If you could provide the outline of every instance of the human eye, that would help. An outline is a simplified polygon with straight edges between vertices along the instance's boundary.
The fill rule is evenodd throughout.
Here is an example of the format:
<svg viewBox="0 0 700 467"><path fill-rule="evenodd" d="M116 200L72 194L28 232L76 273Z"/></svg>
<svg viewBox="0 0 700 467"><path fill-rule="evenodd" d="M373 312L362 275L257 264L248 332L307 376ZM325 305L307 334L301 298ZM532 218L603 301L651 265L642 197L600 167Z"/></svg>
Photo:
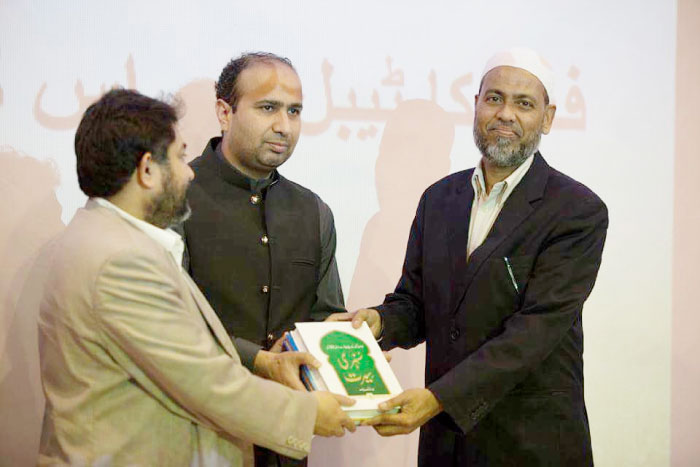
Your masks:
<svg viewBox="0 0 700 467"><path fill-rule="evenodd" d="M521 100L519 103L520 106L526 109L530 109L534 108L534 104L532 101L528 100Z"/></svg>
<svg viewBox="0 0 700 467"><path fill-rule="evenodd" d="M501 96L500 96L496 94L486 95L486 102L491 103L500 103L501 101Z"/></svg>
<svg viewBox="0 0 700 467"><path fill-rule="evenodd" d="M301 108L293 107L288 109L288 113L292 116L299 116L301 112L302 109Z"/></svg>

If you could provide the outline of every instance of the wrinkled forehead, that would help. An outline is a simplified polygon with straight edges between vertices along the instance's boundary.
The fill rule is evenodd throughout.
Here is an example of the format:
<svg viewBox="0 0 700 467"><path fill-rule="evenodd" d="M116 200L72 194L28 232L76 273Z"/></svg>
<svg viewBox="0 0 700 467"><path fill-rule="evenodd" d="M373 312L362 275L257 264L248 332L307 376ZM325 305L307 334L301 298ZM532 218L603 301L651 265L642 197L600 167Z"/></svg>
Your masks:
<svg viewBox="0 0 700 467"><path fill-rule="evenodd" d="M301 83L297 74L292 68L285 64L274 61L265 61L263 62L258 62L243 70L239 77L238 83L241 98L248 97L254 100L259 100L275 92L287 95L291 99L295 99L301 102L302 98L302 90Z"/></svg>
<svg viewBox="0 0 700 467"><path fill-rule="evenodd" d="M544 100L546 90L541 81L534 75L525 69L509 66L498 66L486 72L482 79L481 86L481 94L493 91L515 95L529 95L535 98Z"/></svg>

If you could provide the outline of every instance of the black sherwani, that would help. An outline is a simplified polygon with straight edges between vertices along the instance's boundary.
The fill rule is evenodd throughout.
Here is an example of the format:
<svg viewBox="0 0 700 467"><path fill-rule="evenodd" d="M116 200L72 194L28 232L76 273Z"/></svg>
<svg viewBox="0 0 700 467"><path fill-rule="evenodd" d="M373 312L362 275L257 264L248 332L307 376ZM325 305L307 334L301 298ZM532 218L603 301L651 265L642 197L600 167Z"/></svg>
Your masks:
<svg viewBox="0 0 700 467"><path fill-rule="evenodd" d="M192 209L192 217L183 225L187 252L187 269L218 315L227 331L231 335L245 365L252 370L255 356L261 348L268 348L298 321L321 320L333 312L345 311L335 258L335 230L331 211L316 194L274 172L271 179L260 183L245 176L228 163L217 148L222 138L212 138L201 157L192 162L195 178L188 191L188 199ZM273 452L256 449L256 465L278 464ZM279 458L282 465L298 465L292 459Z"/></svg>

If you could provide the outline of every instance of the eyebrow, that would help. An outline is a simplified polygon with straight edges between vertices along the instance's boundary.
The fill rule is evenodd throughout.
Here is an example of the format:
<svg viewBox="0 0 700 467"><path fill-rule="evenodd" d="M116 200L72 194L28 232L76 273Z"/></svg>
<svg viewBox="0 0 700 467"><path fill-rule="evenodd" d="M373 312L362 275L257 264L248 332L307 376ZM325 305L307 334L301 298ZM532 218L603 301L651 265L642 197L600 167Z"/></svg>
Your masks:
<svg viewBox="0 0 700 467"><path fill-rule="evenodd" d="M285 106L283 102L276 100L270 100L264 99L266 100L261 100L256 102L256 105L270 105L278 107L283 107ZM288 106L290 107L299 109L303 109L303 105L300 103L293 103Z"/></svg>
<svg viewBox="0 0 700 467"><path fill-rule="evenodd" d="M526 98L537 102L537 98L531 94L523 93L519 93L521 94L516 94L512 96L515 99L521 99ZM493 93L497 94L501 96L505 96L507 94L502 91L498 89L487 89L484 94Z"/></svg>

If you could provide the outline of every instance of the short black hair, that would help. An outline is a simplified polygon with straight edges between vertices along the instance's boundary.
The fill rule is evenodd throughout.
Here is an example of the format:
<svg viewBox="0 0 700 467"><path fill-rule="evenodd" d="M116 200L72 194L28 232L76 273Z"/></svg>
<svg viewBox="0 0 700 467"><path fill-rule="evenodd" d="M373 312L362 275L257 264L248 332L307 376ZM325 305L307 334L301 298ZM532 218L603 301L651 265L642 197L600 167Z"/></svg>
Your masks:
<svg viewBox="0 0 700 467"><path fill-rule="evenodd" d="M266 63L277 62L288 66L296 72L294 67L288 58L279 56L275 54L266 52L247 52L236 58L229 61L222 71L218 80L215 86L217 99L222 99L235 109L239 98L239 91L237 87L238 77L242 71L257 63Z"/></svg>
<svg viewBox="0 0 700 467"><path fill-rule="evenodd" d="M105 94L85 111L75 135L75 150L77 158L77 171L80 188L88 197L108 197L118 193L129 180L144 154L150 152L155 162L167 161L167 148L175 139L174 126L179 118L176 108L168 103L145 96L133 90L113 89Z"/></svg>

